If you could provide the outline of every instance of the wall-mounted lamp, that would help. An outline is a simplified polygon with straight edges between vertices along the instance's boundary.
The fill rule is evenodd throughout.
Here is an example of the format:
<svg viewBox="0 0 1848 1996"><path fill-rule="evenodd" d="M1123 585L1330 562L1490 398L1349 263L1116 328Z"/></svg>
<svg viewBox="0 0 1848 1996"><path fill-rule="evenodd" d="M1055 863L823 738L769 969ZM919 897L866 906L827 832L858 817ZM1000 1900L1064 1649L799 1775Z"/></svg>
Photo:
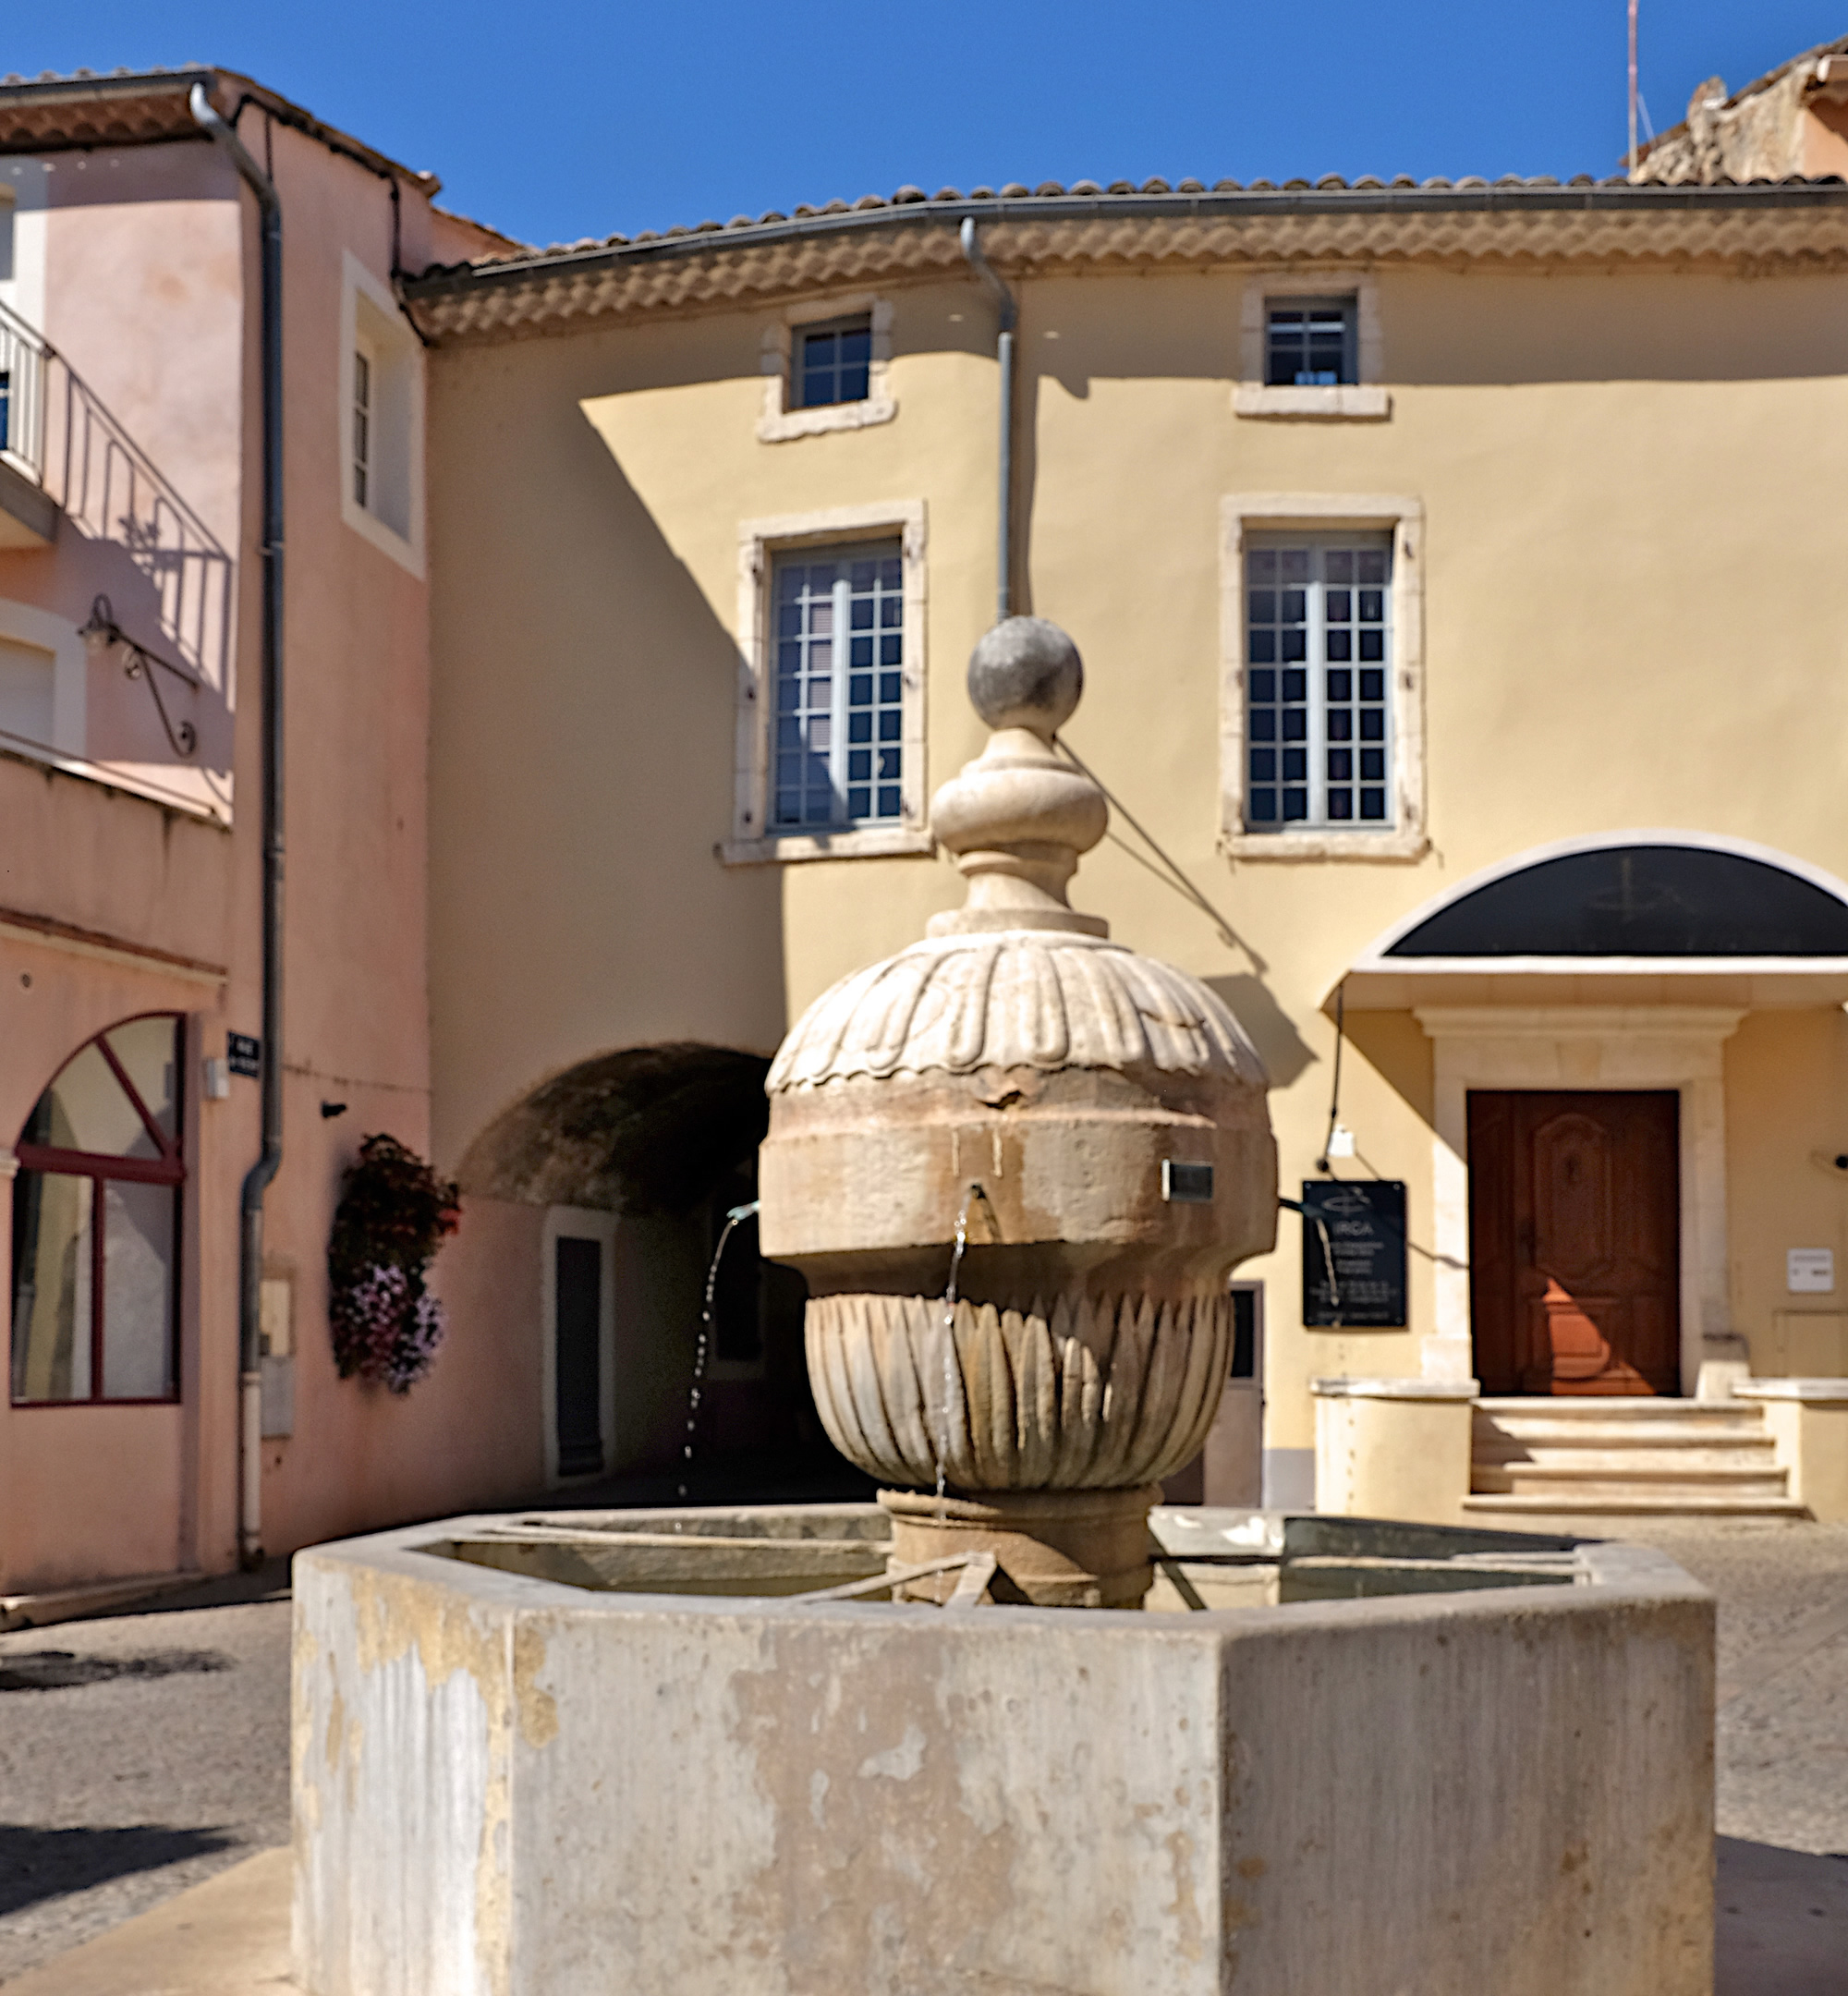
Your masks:
<svg viewBox="0 0 1848 1996"><path fill-rule="evenodd" d="M197 733L191 722L182 718L176 723L169 716L152 667L158 666L197 691L201 683L189 671L152 652L126 634L115 621L109 597L99 593L93 600L89 621L78 632L93 656L99 656L118 644L128 652L124 663L125 675L129 679L145 678L170 745L176 755L189 759L197 749Z"/></svg>

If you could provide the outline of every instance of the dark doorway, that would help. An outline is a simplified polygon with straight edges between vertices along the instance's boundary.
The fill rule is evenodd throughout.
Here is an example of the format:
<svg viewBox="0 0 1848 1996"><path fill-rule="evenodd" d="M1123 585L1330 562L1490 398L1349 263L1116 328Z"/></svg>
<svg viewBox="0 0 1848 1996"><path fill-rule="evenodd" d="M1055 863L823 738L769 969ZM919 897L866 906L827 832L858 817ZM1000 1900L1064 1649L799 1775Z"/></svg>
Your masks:
<svg viewBox="0 0 1848 1996"><path fill-rule="evenodd" d="M1471 1091L1468 1100L1472 1313L1476 1370L1486 1394L1675 1394L1680 1393L1678 1096L1673 1092Z"/></svg>
<svg viewBox="0 0 1848 1996"><path fill-rule="evenodd" d="M602 1418L603 1242L600 1239L559 1235L554 1241L555 1355L555 1414L559 1476L571 1477L600 1474L605 1467Z"/></svg>

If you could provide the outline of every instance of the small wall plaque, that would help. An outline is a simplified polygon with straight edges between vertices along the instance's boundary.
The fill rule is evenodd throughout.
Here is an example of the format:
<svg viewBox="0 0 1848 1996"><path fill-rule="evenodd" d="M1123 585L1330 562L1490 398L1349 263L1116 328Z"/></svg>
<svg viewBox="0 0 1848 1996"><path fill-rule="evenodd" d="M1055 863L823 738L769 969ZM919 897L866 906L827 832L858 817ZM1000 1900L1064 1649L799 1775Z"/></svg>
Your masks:
<svg viewBox="0 0 1848 1996"><path fill-rule="evenodd" d="M1824 1294L1834 1292L1835 1283L1832 1248L1793 1248L1787 1249L1787 1292L1794 1294Z"/></svg>
<svg viewBox="0 0 1848 1996"><path fill-rule="evenodd" d="M1162 1163L1162 1198L1168 1202L1210 1204L1214 1197L1214 1167L1210 1164L1165 1159Z"/></svg>
<svg viewBox="0 0 1848 1996"><path fill-rule="evenodd" d="M262 1045L260 1038L237 1032L228 1032L226 1038L226 1059L231 1075L253 1078L260 1077L261 1071Z"/></svg>

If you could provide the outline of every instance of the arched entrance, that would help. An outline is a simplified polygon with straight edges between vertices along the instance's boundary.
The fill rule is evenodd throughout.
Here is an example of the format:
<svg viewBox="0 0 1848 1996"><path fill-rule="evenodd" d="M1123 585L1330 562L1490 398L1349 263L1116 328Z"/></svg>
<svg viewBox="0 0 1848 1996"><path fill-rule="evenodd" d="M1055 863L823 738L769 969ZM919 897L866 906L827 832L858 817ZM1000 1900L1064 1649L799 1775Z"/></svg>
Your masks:
<svg viewBox="0 0 1848 1996"><path fill-rule="evenodd" d="M601 1476L679 1476L708 1271L729 1213L756 1200L756 1150L766 1126L765 1058L734 1049L683 1043L619 1050L585 1061L543 1083L477 1138L457 1169L464 1196L544 1209L535 1246L547 1481L563 1484ZM792 1480L838 1464L813 1412L801 1345L806 1286L795 1272L761 1260L753 1217L736 1224L720 1269L696 1435L695 1490Z"/></svg>
<svg viewBox="0 0 1848 1996"><path fill-rule="evenodd" d="M1766 847L1698 834L1650 831L1572 841L1521 855L1465 881L1394 925L1357 957L1341 985L1345 1011L1410 1011L1433 1044L1433 1232L1436 1335L1427 1349L1428 1369L1480 1380L1487 1394L1691 1393L1704 1359L1739 1357L1727 1256L1727 1045L1752 1013L1838 1008L1848 997L1848 886L1818 869Z"/></svg>

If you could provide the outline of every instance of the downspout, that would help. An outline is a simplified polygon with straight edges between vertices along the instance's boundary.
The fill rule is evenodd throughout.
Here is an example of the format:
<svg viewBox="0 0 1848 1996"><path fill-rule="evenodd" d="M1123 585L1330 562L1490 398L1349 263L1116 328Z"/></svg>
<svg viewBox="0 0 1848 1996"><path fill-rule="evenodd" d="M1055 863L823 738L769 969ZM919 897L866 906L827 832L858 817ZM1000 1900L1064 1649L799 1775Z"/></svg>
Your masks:
<svg viewBox="0 0 1848 1996"><path fill-rule="evenodd" d="M995 299L999 319L996 356L1000 379L997 602L996 621L1002 621L1013 615L1012 559L1012 529L1014 511L1013 441L1014 420L1015 343L1018 307L1013 293L988 263L980 249L976 220L971 215L961 224L960 239L963 255Z"/></svg>
<svg viewBox="0 0 1848 1996"><path fill-rule="evenodd" d="M240 1199L239 1286L239 1456L237 1530L240 1563L248 1569L261 1564L261 1299L265 1194L283 1160L282 1031L283 990L284 561L282 266L281 210L275 188L212 103L203 84L194 84L188 100L194 119L230 159L257 199L261 227L261 335L263 517L262 522L263 604L261 680L262 736L261 835L262 861L261 956L261 1151L243 1179Z"/></svg>

